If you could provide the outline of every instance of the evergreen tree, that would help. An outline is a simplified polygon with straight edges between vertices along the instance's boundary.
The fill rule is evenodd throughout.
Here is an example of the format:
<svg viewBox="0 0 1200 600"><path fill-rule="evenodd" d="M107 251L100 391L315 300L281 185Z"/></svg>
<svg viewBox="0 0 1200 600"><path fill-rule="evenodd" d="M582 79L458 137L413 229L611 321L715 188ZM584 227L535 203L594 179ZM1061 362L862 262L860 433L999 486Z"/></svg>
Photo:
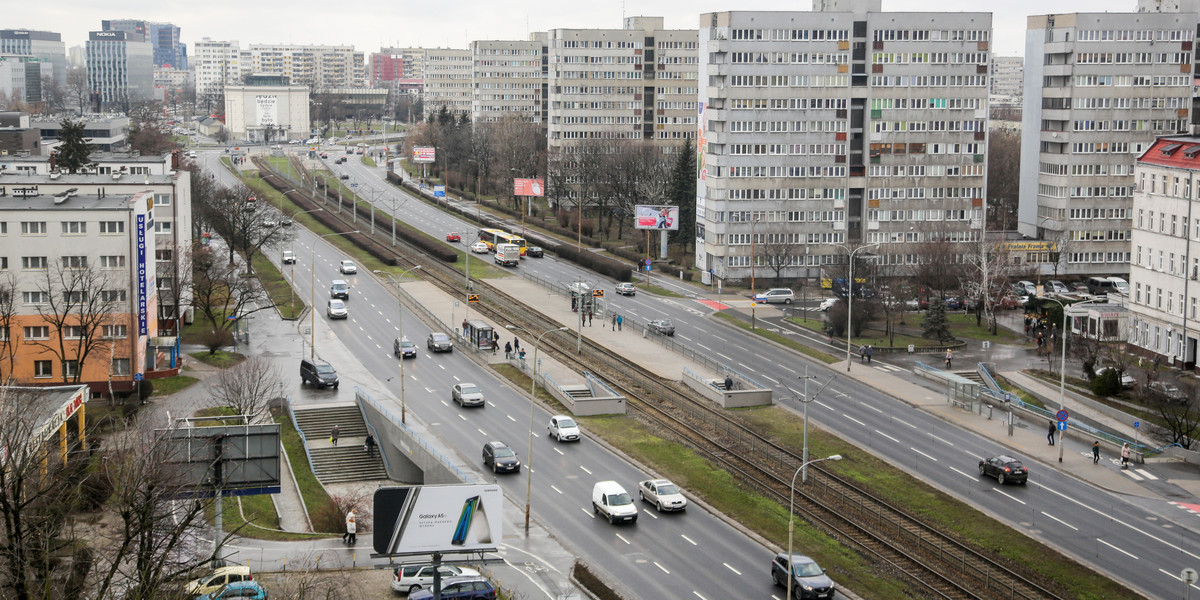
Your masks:
<svg viewBox="0 0 1200 600"><path fill-rule="evenodd" d="M85 139L85 124L84 120L74 121L67 118L60 122L60 144L53 154L54 164L61 170L74 174L83 169L93 166L90 157L92 149Z"/></svg>
<svg viewBox="0 0 1200 600"><path fill-rule="evenodd" d="M922 322L923 334L923 338L933 339L939 342L945 342L953 339L949 329L949 325L946 316L944 305L940 302L931 302L930 306Z"/></svg>
<svg viewBox="0 0 1200 600"><path fill-rule="evenodd" d="M670 233L669 239L671 243L681 245L687 250L695 240L696 222L695 206L696 202L696 153L691 141L687 140L683 145L672 170L667 199L669 204L679 206L679 229Z"/></svg>

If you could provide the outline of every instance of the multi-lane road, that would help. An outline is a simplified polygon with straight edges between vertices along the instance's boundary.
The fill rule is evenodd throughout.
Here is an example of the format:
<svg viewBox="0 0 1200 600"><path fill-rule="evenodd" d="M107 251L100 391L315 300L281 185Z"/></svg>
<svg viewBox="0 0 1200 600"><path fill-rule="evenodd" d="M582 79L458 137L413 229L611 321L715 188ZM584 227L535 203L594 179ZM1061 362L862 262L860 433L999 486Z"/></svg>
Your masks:
<svg viewBox="0 0 1200 600"><path fill-rule="evenodd" d="M824 427L955 496L1153 597L1173 597L1181 589L1177 575L1183 568L1200 566L1200 533L1183 519L1195 518L1160 501L1134 503L1043 465L1034 464L1030 485L1002 487L977 475L977 459L1001 451L999 445L850 379L838 377L810 408L810 416ZM666 597L769 596L772 592L768 576L769 550L695 506L687 514L661 516L647 510L633 527L615 527L592 517L589 498L592 482L614 478L630 489L644 474L589 441L564 447L543 438L547 415L539 413L533 499L534 516L592 565L600 565L640 597L657 592ZM477 457L484 440L502 438L524 454L529 404L525 397L463 357L451 355L427 356L408 364L407 405L465 457ZM669 317L676 322L678 340L695 346L756 380L774 386L777 400L798 407L785 385L796 390L808 359L796 355L780 361L778 351L756 338L707 318L712 308L695 300L662 298L643 294L609 300L616 311L644 320ZM378 279L361 273L354 277L348 322L328 324L369 370L377 374L395 372L390 343L395 329L395 300ZM348 174L385 211L398 205L402 220L436 237L458 230L469 244L476 228L381 181L382 171L352 160L330 168ZM609 287L610 283L566 261L526 259L519 268L535 270L543 278L567 282L580 279ZM462 410L449 401L449 387L455 382L470 379L486 388L489 406L483 410ZM317 246L317 295L320 300L343 257L322 241ZM303 294L314 239L302 229L297 240L297 279ZM406 315L404 333L423 347L426 325ZM507 493L523 503L524 476L499 478ZM809 372L822 382L838 373L819 363L809 363ZM386 384L398 395L399 383Z"/></svg>

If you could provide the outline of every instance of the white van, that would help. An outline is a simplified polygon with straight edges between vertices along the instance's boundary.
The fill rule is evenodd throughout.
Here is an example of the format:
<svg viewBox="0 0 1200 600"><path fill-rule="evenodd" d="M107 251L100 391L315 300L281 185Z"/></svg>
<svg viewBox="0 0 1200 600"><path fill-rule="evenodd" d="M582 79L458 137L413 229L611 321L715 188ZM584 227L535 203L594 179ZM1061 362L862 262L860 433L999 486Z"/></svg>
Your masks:
<svg viewBox="0 0 1200 600"><path fill-rule="evenodd" d="M1116 291L1124 295L1128 296L1129 292L1129 286L1128 282L1124 279L1119 277L1109 277L1108 280L1113 284L1116 289Z"/></svg>
<svg viewBox="0 0 1200 600"><path fill-rule="evenodd" d="M621 485L614 481L602 481L595 484L592 493L592 502L595 515L603 513L610 523L614 524L627 521L636 523L638 515L638 510L631 497Z"/></svg>

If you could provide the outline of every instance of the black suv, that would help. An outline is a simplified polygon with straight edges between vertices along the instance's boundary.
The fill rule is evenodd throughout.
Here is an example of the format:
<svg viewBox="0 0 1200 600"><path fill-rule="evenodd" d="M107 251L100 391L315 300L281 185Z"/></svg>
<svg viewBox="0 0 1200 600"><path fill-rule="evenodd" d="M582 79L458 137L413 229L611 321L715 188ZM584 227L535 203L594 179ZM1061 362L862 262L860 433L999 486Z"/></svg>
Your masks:
<svg viewBox="0 0 1200 600"><path fill-rule="evenodd" d="M824 570L812 559L806 556L793 554L791 563L793 576L792 587L793 597L805 599L820 598L833 598L835 591L835 583L826 575ZM772 561L771 570L773 582L778 586L787 587L788 583L788 554L779 552Z"/></svg>
<svg viewBox="0 0 1200 600"><path fill-rule="evenodd" d="M302 385L310 383L318 387L329 387L338 388L339 383L338 376L335 369L329 364L325 362L317 360L302 359L300 367L300 373L302 380Z"/></svg>
<svg viewBox="0 0 1200 600"><path fill-rule="evenodd" d="M493 472L515 472L520 470L521 464L514 451L502 441L489 441L483 446L482 453L484 465L492 468Z"/></svg>

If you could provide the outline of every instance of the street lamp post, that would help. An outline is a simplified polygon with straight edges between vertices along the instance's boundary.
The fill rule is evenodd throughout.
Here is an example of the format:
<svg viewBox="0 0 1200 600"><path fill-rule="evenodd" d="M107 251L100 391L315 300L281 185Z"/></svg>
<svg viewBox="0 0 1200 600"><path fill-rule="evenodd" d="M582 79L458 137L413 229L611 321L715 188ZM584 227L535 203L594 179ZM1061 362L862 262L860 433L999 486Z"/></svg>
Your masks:
<svg viewBox="0 0 1200 600"><path fill-rule="evenodd" d="M316 264L315 260L317 245L321 238L353 234L360 232L357 230L346 232L338 232L317 236L313 243L312 260L310 266L310 359L315 360L315 274Z"/></svg>
<svg viewBox="0 0 1200 600"><path fill-rule="evenodd" d="M398 278L379 270L373 270L374 273L386 276L397 287L398 325L398 335L402 343L404 338L403 333L403 304L401 298L400 285L400 281L409 272L422 269L421 265L417 265L409 269L402 271ZM404 371L405 359L403 355L403 348L399 357L400 367L400 384L401 390L400 394L401 404L402 424L406 424L405 380Z"/></svg>
<svg viewBox="0 0 1200 600"><path fill-rule="evenodd" d="M788 548L787 561L788 569L787 600L791 600L794 580L793 565L793 542L794 520L794 494L796 477L806 470L807 465L825 461L838 461L844 458L840 455L835 454L828 457L803 462L796 471L792 479L789 506L788 543Z"/></svg>
<svg viewBox="0 0 1200 600"><path fill-rule="evenodd" d="M538 362L537 356L540 342L545 335L558 331L567 331L568 327L560 327L547 330L536 337L534 347L531 386L530 410L527 465L527 495L525 509L525 520L524 525L526 536L529 531L531 511L531 486L533 471L533 436L536 381ZM507 330L519 330L531 333L527 330L518 326L506 325Z"/></svg>
<svg viewBox="0 0 1200 600"><path fill-rule="evenodd" d="M289 277L291 281L291 285L289 291L290 297L289 308L292 312L294 318L295 285L294 274L295 257L294 250L294 243L296 235L293 230L289 240L289 250L293 262L289 263L290 269ZM286 217L293 219L295 217L304 214L323 211L323 207L311 210L292 214Z"/></svg>
<svg viewBox="0 0 1200 600"><path fill-rule="evenodd" d="M808 392L808 383L810 379L816 379L816 377L808 374L808 366L806 363L805 368L805 375L799 378L804 381L803 396L801 400L803 407L803 423L802 462L807 463L809 455L808 450L808 419L807 414L808 404L816 399L820 394L833 380L836 376L831 377L810 399ZM807 470L803 469L801 475L802 483L807 481Z"/></svg>
<svg viewBox="0 0 1200 600"><path fill-rule="evenodd" d="M1053 298L1040 297L1040 299L1054 302L1059 305L1063 313L1063 325L1060 334L1061 353L1060 364L1060 383L1059 410L1065 410L1065 363L1068 332L1067 328L1068 324L1068 320L1067 305L1061 301ZM1063 462L1063 447L1061 442L1062 434L1059 432L1059 454L1058 461ZM1075 306L1094 303L1098 302L1098 299L1092 299L1071 304L1070 306Z"/></svg>
<svg viewBox="0 0 1200 600"><path fill-rule="evenodd" d="M855 286L855 282L853 274L854 266L854 255L860 251L865 249L879 246L879 243L863 245L851 251L847 246L839 246L848 252L849 264L847 288L847 316L846 347L847 373L851 368L851 345L852 323L852 309Z"/></svg>

